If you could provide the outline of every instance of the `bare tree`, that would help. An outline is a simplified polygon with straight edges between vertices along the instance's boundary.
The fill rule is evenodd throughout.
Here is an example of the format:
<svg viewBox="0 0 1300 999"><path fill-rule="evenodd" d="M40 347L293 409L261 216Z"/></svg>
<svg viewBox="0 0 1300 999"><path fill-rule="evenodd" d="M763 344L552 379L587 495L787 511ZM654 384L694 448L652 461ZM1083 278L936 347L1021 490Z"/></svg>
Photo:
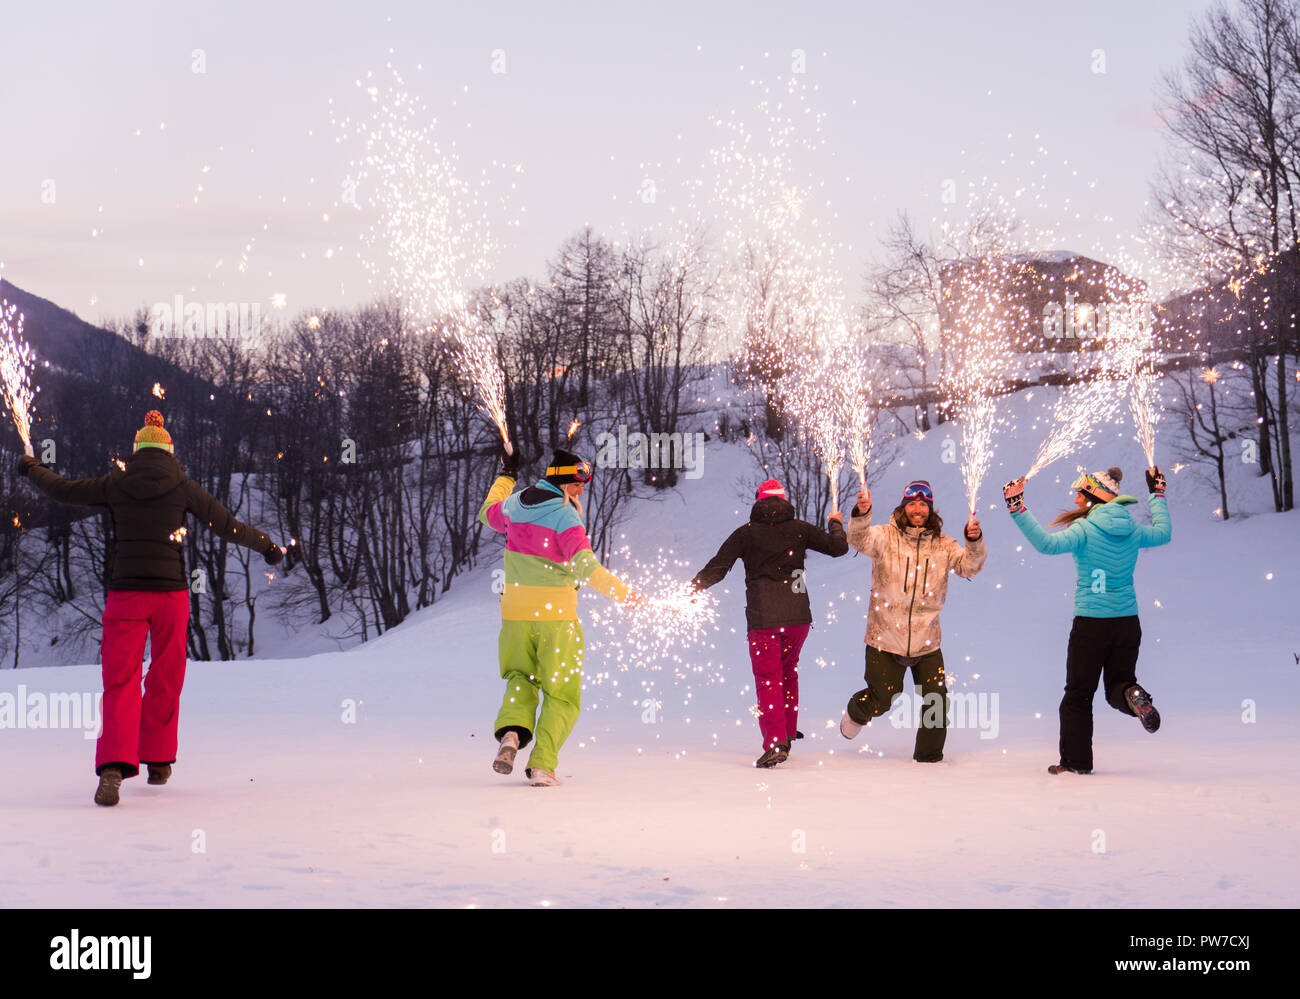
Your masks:
<svg viewBox="0 0 1300 999"><path fill-rule="evenodd" d="M1294 502L1287 399L1286 344L1295 334L1294 289L1300 276L1294 189L1296 164L1293 155L1300 133L1296 96L1300 78L1300 46L1295 45L1297 10L1294 0L1240 0L1233 9L1219 4L1193 25L1189 39L1191 51L1181 71L1167 74L1160 93L1160 114L1170 130L1177 157L1189 164L1183 171L1163 170L1153 186L1175 244L1196 272L1234 282L1234 290L1249 279L1259 291L1238 312L1240 336L1250 365L1258 421L1261 474L1271 474L1276 510L1292 509ZM1270 400L1269 374L1276 375Z"/></svg>

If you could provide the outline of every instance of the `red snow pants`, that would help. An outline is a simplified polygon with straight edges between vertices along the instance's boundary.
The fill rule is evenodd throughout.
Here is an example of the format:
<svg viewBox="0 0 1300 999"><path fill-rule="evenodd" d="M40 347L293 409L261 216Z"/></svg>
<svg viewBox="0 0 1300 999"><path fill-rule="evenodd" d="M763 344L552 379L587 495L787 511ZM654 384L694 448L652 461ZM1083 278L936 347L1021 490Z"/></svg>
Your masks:
<svg viewBox="0 0 1300 999"><path fill-rule="evenodd" d="M794 741L797 729L798 701L798 658L811 626L807 624L748 631L749 647L757 697L760 729L765 751L779 742Z"/></svg>
<svg viewBox="0 0 1300 999"><path fill-rule="evenodd" d="M179 706L186 666L186 638L190 608L188 591L141 591L109 590L102 621L103 726L96 749L96 774L105 766L118 766L126 778L138 775L140 763L169 764L176 760ZM151 663L142 687L143 656L147 635L151 642Z"/></svg>

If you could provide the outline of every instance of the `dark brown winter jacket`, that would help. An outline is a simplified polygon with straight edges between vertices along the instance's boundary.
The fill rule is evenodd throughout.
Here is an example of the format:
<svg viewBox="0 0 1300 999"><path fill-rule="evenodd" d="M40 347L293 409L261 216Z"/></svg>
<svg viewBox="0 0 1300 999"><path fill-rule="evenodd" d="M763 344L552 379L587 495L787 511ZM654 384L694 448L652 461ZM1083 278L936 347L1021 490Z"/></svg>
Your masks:
<svg viewBox="0 0 1300 999"><path fill-rule="evenodd" d="M68 480L43 466L33 465L27 473L31 481L52 499L63 504L108 507L114 522L109 590L177 591L190 588L181 547L186 513L193 514L200 523L229 541L264 554L274 546L269 536L236 520L209 492L187 478L175 456L159 448L144 448L125 459L125 468L98 478Z"/></svg>
<svg viewBox="0 0 1300 999"><path fill-rule="evenodd" d="M803 576L806 550L811 549L837 558L848 552L848 544L842 524L835 520L829 521L829 532L794 517L794 507L784 499L769 495L752 506L750 521L732 533L714 556L692 581L697 588L704 589L722 581L738 557L743 560L746 572L746 614L748 631L812 623L808 591Z"/></svg>

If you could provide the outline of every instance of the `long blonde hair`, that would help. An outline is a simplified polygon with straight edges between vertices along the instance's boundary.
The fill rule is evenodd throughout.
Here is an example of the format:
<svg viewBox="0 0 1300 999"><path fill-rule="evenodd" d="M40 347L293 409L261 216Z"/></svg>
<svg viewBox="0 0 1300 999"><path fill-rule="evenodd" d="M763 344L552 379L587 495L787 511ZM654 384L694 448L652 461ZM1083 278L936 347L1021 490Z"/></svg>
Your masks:
<svg viewBox="0 0 1300 999"><path fill-rule="evenodd" d="M1068 525L1081 518L1085 518L1099 502L1084 494L1088 501L1087 506L1062 512L1050 522L1049 526Z"/></svg>

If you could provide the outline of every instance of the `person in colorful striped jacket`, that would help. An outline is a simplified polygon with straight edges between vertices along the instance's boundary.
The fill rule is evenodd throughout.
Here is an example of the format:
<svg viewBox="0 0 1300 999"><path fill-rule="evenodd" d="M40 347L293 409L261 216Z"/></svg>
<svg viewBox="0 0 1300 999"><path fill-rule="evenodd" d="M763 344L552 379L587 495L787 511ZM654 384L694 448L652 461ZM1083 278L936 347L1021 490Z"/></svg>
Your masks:
<svg viewBox="0 0 1300 999"><path fill-rule="evenodd" d="M577 604L578 587L584 582L630 609L641 605L643 599L597 561L581 519L581 494L592 473L591 464L570 451L557 450L542 480L515 494L518 451L502 455L502 473L495 481L478 514L481 522L506 536L504 591L501 598L500 671L507 685L493 734L500 744L492 767L498 773L511 774L517 751L535 740L525 772L533 786L553 786L562 783L556 775L559 752L579 718L584 642Z"/></svg>

